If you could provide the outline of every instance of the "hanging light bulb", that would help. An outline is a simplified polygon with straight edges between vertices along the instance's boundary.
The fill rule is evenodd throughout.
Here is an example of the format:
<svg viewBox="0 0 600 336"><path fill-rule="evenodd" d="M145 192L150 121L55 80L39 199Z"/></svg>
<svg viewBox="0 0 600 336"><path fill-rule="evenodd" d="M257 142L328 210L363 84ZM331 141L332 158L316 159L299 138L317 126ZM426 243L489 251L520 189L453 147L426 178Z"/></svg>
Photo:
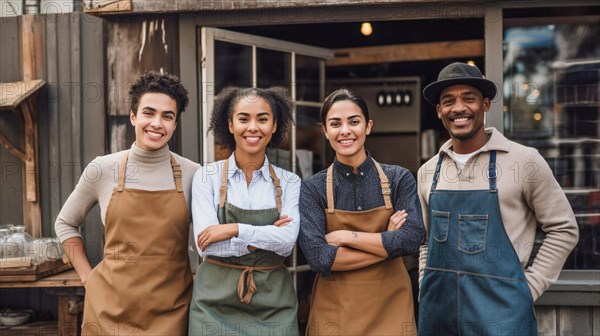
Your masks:
<svg viewBox="0 0 600 336"><path fill-rule="evenodd" d="M373 32L373 30L372 25L368 22L363 22L360 30L362 34L366 36L370 36Z"/></svg>

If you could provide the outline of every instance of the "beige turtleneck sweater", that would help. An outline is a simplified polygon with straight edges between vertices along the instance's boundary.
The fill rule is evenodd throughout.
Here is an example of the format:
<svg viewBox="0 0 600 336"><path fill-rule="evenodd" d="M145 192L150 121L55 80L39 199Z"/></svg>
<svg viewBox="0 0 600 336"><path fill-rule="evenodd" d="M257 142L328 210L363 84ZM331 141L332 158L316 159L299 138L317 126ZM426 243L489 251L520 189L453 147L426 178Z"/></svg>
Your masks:
<svg viewBox="0 0 600 336"><path fill-rule="evenodd" d="M73 237L81 237L79 227L83 222L87 214L94 205L98 204L101 211L101 220L104 225L106 212L112 193L118 182L118 169L127 150L116 153L97 157L85 168L77 185L63 206L55 222L55 231L61 242ZM170 152L168 146L156 151L146 151L133 144L129 152L126 174L125 188L148 190L161 190L176 189L169 157ZM192 161L173 153L177 163L181 166L183 190L189 208L191 197L191 187L193 176L200 165Z"/></svg>

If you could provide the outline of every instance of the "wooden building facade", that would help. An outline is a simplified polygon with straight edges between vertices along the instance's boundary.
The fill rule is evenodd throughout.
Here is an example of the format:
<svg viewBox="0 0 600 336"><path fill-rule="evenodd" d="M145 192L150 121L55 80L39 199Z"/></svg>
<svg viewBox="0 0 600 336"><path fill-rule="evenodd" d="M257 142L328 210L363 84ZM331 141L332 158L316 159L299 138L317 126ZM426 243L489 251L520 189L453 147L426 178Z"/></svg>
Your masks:
<svg viewBox="0 0 600 336"><path fill-rule="evenodd" d="M38 64L32 76L47 82L39 98L39 181L41 200L41 229L44 236L54 236L53 225L60 208L77 182L85 165L96 156L128 148L134 136L129 124L128 86L145 70L165 71L179 75L190 93L190 104L170 145L173 150L199 163L214 161L221 155L210 136L206 136L207 118L214 94L225 84L260 85L287 83L299 107L296 112L297 124L284 150L294 170L306 154L311 158L308 174L326 166L332 157L316 128L315 113L326 92L336 85L346 85L376 96L380 91L411 93L412 104L386 110L396 114L387 124L404 126L375 131L372 151L387 161L407 166L414 172L427 157L425 138L429 133L437 146L444 137L443 128L432 116L433 111L420 96L421 88L433 81L442 67L452 61L473 60L507 97L516 98L507 80L517 80L507 68L509 27L531 27L580 21L600 25L600 7L593 1L451 1L363 1L353 0L267 1L160 1L120 0L98 7L86 0L82 12L1 18L0 41L0 82L12 82L24 79L24 35L31 31L37 40L33 45ZM600 262L597 258L600 242L596 239L580 243L583 257L572 256L558 283L539 299L536 306L541 335L600 335ZM1 147L0 223L23 223L23 165ZM585 187L565 191L571 194L584 190L586 197L600 193L600 182L589 176L598 170L600 148L594 137L600 136L600 103L594 94L585 104L587 120L596 123L597 131L575 136L586 144L583 151L592 158L573 165L592 171L585 173ZM512 109L523 109L502 97L492 105L486 123L514 136L523 130L514 127ZM96 264L101 258L103 240L99 212L94 208L82 229L91 259ZM600 205L590 196L579 217L587 239L600 231ZM24 122L16 115L0 115L0 128L18 147L23 145L19 130ZM289 266L295 273L299 295L308 296L309 272L300 255L295 255ZM36 291L27 291L28 306L52 310ZM374 43L356 31L362 22L370 22L379 39ZM389 154L382 145L390 142L406 144L405 152ZM13 302L24 294L2 290L2 303ZM544 116L569 108L564 101L555 104L552 111L539 111ZM585 88L598 90L598 80L595 76ZM269 71L271 65L285 67L286 71ZM264 55L269 67L260 61Z"/></svg>

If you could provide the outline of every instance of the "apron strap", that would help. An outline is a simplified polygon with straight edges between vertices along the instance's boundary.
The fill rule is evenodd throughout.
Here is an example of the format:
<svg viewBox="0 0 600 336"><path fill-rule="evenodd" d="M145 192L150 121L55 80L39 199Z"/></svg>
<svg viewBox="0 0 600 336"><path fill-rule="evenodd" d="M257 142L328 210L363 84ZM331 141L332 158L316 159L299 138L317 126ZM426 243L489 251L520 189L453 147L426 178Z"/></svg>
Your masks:
<svg viewBox="0 0 600 336"><path fill-rule="evenodd" d="M391 191L389 181L383 170L378 162L376 162L373 158L373 161L378 172L379 177L386 209L390 209L392 208L391 197L390 199Z"/></svg>
<svg viewBox="0 0 600 336"><path fill-rule="evenodd" d="M182 183L182 173L181 166L177 162L175 158L171 152L170 154L170 161L172 169L177 192L181 193L183 192ZM117 191L122 192L124 189L125 177L128 155L129 152L126 152L122 159L121 166L120 164L119 171L118 180Z"/></svg>
<svg viewBox="0 0 600 336"><path fill-rule="evenodd" d="M282 195L282 189L280 185L280 180L275 173L273 166L269 163L269 169L270 175L273 181L275 189L275 196L277 211L279 213L281 213L281 207L282 203L281 199Z"/></svg>
<svg viewBox="0 0 600 336"><path fill-rule="evenodd" d="M382 194L384 199L385 207L387 209L392 209L391 195L391 191L389 181L383 170L378 162L372 159L374 163L378 173L382 190ZM327 213L334 213L335 209L334 207L333 186L333 163L327 170L326 184L327 204Z"/></svg>
<svg viewBox="0 0 600 336"><path fill-rule="evenodd" d="M220 194L219 207L223 209L227 196L227 179L228 175L229 159L225 159L224 162L221 179ZM282 201L282 189L280 184L280 180L275 173L274 169L269 162L269 166L270 176L273 180L275 191L275 197L276 205L278 213L282 212L281 211Z"/></svg>
<svg viewBox="0 0 600 336"><path fill-rule="evenodd" d="M333 164L327 169L326 184L327 208L327 212L330 213L334 213L334 208L333 187Z"/></svg>
<svg viewBox="0 0 600 336"><path fill-rule="evenodd" d="M117 191L121 193L124 189L125 174L128 156L128 150L123 156L121 164L119 168L118 180Z"/></svg>
<svg viewBox="0 0 600 336"><path fill-rule="evenodd" d="M238 296L241 302L245 304L249 304L251 300L253 295L257 292L257 288L253 276L253 272L256 270L274 270L283 267L283 261L278 264L270 266L247 266L227 263L207 257L208 258L204 258L204 262L211 263L219 266L237 269L242 270L238 281L237 290Z"/></svg>
<svg viewBox="0 0 600 336"><path fill-rule="evenodd" d="M441 166L444 158L444 152L440 152L438 161L436 165L432 183L431 191L433 191L436 189L439 177L440 171Z"/></svg>
<svg viewBox="0 0 600 336"><path fill-rule="evenodd" d="M489 169L488 173L489 183L490 192L494 192L493 193L497 192L496 180L497 180L496 159L496 151L490 151Z"/></svg>
<svg viewBox="0 0 600 336"><path fill-rule="evenodd" d="M223 166L221 179L220 194L219 208L223 208L226 200L227 194L227 179L228 175L229 159L225 159L224 162Z"/></svg>
<svg viewBox="0 0 600 336"><path fill-rule="evenodd" d="M179 193L183 192L182 185L182 171L180 166L177 162L173 154L171 152L170 155L170 159L176 188Z"/></svg>

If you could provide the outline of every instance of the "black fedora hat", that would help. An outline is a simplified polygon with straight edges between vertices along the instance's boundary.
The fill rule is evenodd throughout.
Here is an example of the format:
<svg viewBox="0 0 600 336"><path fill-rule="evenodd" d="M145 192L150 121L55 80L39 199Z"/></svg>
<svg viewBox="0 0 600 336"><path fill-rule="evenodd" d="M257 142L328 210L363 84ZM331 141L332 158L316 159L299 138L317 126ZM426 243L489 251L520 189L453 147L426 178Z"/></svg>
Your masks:
<svg viewBox="0 0 600 336"><path fill-rule="evenodd" d="M492 99L496 96L496 87L493 82L484 78L478 67L469 65L465 63L456 62L447 66L440 71L437 81L430 84L424 88L423 93L426 100L431 104L435 106L439 101L441 92L448 87L461 84L475 87L481 92L484 98L486 97Z"/></svg>

